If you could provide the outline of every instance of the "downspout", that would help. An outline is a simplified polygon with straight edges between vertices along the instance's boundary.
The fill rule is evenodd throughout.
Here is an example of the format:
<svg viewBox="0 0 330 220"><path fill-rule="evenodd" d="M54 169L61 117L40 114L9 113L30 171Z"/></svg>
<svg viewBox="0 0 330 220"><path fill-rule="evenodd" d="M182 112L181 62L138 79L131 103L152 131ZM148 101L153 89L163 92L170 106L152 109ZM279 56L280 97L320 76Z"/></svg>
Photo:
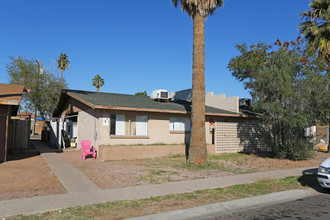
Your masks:
<svg viewBox="0 0 330 220"><path fill-rule="evenodd" d="M4 162L6 162L7 156L8 139L9 138L8 134L9 136L9 130L8 132L9 128L9 118L10 118L9 114L10 116L9 112L6 116L6 128L5 141L5 145L4 158Z"/></svg>
<svg viewBox="0 0 330 220"><path fill-rule="evenodd" d="M98 129L96 121L97 119L97 111L95 107L94 110L94 145L95 145L94 147L96 148L98 136ZM98 146L97 149L98 151Z"/></svg>

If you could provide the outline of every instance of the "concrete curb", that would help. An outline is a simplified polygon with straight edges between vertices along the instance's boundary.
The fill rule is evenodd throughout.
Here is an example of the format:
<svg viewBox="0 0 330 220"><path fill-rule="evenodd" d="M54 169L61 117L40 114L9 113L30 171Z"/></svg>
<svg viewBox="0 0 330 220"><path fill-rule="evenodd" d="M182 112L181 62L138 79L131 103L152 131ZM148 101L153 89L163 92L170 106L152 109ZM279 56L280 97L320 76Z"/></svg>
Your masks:
<svg viewBox="0 0 330 220"><path fill-rule="evenodd" d="M130 220L151 220L155 219L168 220L176 219L177 220L200 219L201 217L205 217L216 214L219 215L224 215L246 210L258 208L281 203L288 202L307 197L316 194L316 192L310 189L306 190L295 189L286 191L272 193L259 196L229 201L220 203L216 203L197 207L179 210L163 213L133 218L130 218Z"/></svg>

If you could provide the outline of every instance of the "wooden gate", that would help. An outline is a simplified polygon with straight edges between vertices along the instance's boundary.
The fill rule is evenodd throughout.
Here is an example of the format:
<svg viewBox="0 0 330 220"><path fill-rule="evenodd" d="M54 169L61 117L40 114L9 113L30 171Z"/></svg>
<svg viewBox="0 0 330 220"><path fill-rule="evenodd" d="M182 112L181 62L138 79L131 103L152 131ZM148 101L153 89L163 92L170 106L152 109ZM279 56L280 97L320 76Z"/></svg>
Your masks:
<svg viewBox="0 0 330 220"><path fill-rule="evenodd" d="M25 150L30 148L30 126L31 122L30 118L12 117L11 117L9 125L9 134L8 151L16 151Z"/></svg>

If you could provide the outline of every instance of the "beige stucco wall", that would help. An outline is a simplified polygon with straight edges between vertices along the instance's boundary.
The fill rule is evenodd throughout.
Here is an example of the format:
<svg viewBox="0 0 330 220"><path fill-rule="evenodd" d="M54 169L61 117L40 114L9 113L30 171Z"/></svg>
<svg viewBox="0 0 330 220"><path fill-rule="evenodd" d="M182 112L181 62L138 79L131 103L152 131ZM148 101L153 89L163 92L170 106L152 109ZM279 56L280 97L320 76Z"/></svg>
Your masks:
<svg viewBox="0 0 330 220"><path fill-rule="evenodd" d="M84 111L80 111L78 114L78 136L77 138L78 148L82 148L80 142L84 140L90 140L92 145L93 146L98 147L98 143L96 139L95 141L95 132L97 132L98 134L99 120L95 118L95 110L93 109L87 109Z"/></svg>
<svg viewBox="0 0 330 220"><path fill-rule="evenodd" d="M212 93L214 92L210 92L205 94L205 105L230 111L239 112L239 98L238 96L230 97L225 98L225 94L215 95Z"/></svg>
<svg viewBox="0 0 330 220"><path fill-rule="evenodd" d="M139 159L150 158L170 156L177 155L185 155L185 145L165 145L143 146L107 146L101 145L99 147L98 158L101 160L128 160ZM207 145L207 151L209 155L215 155L215 149L214 145Z"/></svg>
<svg viewBox="0 0 330 220"><path fill-rule="evenodd" d="M155 114L137 113L133 115L148 115L148 133L147 137L131 136L118 137L114 136L110 136L110 121L108 126L103 126L103 120L104 116L109 117L110 114L132 114L127 112L121 112L99 111L98 114L99 117L98 122L98 134L97 145L121 145L144 144L153 144L157 143L174 144L181 144L189 142L190 138L190 132L170 132L169 127L169 121L170 117L190 117L187 115L179 115ZM209 119L205 120L206 136L206 141L208 144L212 144L212 134L209 130Z"/></svg>

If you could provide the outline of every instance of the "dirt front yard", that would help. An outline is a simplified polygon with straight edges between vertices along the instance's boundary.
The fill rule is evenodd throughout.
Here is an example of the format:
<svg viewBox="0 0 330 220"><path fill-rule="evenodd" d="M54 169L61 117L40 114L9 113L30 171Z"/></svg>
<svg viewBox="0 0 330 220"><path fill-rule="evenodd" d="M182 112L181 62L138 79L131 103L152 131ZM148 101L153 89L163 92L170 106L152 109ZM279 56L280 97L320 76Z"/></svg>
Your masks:
<svg viewBox="0 0 330 220"><path fill-rule="evenodd" d="M149 159L126 161L101 161L97 159L88 158L87 160L81 160L81 151L67 151L58 154L79 170L96 184L103 189L118 188L141 185L162 183L175 181L213 177L217 177L247 173L280 169L286 169L298 167L317 167L321 161L330 156L330 154L317 152L315 158L309 160L293 162L294 161L273 159L257 155L237 154L225 154L217 156L210 156L206 164L194 166L185 163L185 157L181 156L176 156L164 158ZM67 192L46 163L41 156L36 153L31 153L27 154L21 154L9 155L8 162L0 164L0 200L12 199L65 193Z"/></svg>
<svg viewBox="0 0 330 220"><path fill-rule="evenodd" d="M97 159L88 158L87 160L81 160L81 151L73 151L71 152L65 152L61 154L62 157L83 173L96 184L103 189L115 188L119 188L131 186L162 183L176 181L214 177L219 177L223 176L272 170L281 169L287 169L299 167L318 167L321 161L330 156L330 154L316 152L316 156L312 159L301 161L293 161L268 158L261 155L233 154L225 154L217 156L210 156L207 164L194 166L186 164L184 156L178 156L163 158L136 160L110 161L101 161Z"/></svg>
<svg viewBox="0 0 330 220"><path fill-rule="evenodd" d="M41 156L36 153L26 153L22 154L8 155L8 162L0 164L0 200L4 200L37 196L42 196L46 195L66 193L67 192L48 166Z"/></svg>

